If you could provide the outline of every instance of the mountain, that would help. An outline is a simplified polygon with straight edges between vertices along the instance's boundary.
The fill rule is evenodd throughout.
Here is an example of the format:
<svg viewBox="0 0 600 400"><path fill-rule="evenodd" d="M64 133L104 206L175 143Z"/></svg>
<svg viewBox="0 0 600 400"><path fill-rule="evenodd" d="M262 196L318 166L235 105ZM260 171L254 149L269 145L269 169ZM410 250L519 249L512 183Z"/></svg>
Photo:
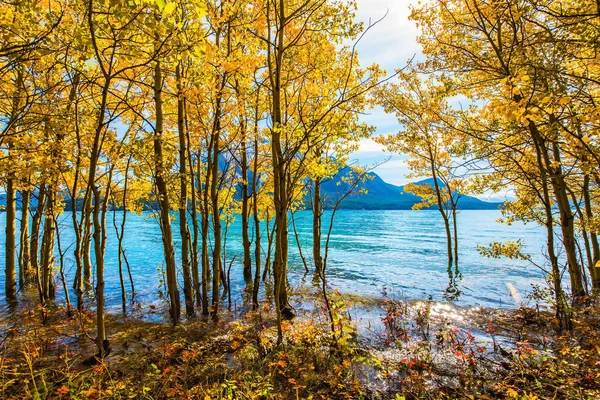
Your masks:
<svg viewBox="0 0 600 400"><path fill-rule="evenodd" d="M374 172L368 172L369 179L359 184L354 190L340 205L340 209L405 210L411 210L413 205L420 202L420 197L404 191L404 186L398 186L386 182ZM341 195L349 190L350 184L343 181L343 177L349 176L350 168L346 167L331 179L322 183L322 191L323 195L330 198L329 203L325 205L331 207L333 201ZM459 209L470 210L497 210L502 203L500 202L488 202L469 196L463 196L459 199L458 206ZM433 185L433 179L429 178L414 183L418 185ZM366 193L362 194L360 192L366 190Z"/></svg>
<svg viewBox="0 0 600 400"><path fill-rule="evenodd" d="M419 197L404 191L404 186L398 186L386 182L375 173L368 173L369 179L360 183L354 191L341 204L340 209L390 210L410 210L414 204L421 202ZM348 191L350 186L343 178L349 176L350 168L346 167L331 179L322 183L322 194L325 199L329 198L329 203L326 202L326 207L331 207L332 202ZM462 196L459 201L458 208L468 210L496 210L503 202L490 202L467 196ZM423 184L432 185L434 179L430 178L415 182L415 184ZM0 210L6 203L6 193L0 193ZM72 207L68 199L65 203L65 208L68 212ZM17 192L17 207L20 208L21 198ZM30 207L35 207L37 202L34 196ZM78 199L77 208L81 209L82 199ZM239 188L236 197L240 198ZM365 194L359 192L367 190ZM443 186L443 182L438 183Z"/></svg>

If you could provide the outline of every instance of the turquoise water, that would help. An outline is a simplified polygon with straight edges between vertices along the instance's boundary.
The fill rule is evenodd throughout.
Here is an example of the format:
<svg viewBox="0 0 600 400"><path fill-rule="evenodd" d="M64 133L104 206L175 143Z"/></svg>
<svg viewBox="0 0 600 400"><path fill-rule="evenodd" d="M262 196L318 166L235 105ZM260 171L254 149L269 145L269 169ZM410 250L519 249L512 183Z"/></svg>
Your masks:
<svg viewBox="0 0 600 400"><path fill-rule="evenodd" d="M466 306L480 305L488 307L514 307L518 305L511 296L507 284L513 285L524 299L532 284L544 284L543 273L526 261L486 259L477 252L476 246L496 241L523 239L526 244L526 250L538 264L543 264L544 232L538 226L515 223L509 227L495 222L500 216L500 211L462 211L459 215L459 275L448 273L445 238L442 220L437 211L384 211L340 210L337 214L331 238L327 274L331 287L345 293L380 296L383 288L395 296L410 299L431 298L435 300L453 299L456 304ZM136 300L145 305L160 303L159 290L160 270L163 260L161 235L158 223L149 213L139 216L129 214L127 222L124 245L132 270L138 294ZM120 310L120 287L118 275L117 242L110 212L107 223L109 228L106 252L106 293L108 310ZM240 303L239 290L244 286L241 267L242 255L240 223L239 217L228 229L226 265L235 257L231 271L234 300ZM73 233L71 227L71 215L67 212L59 217L62 249L65 253L65 269L70 285L75 271L73 256ZM312 232L310 213L305 211L296 212L296 220L303 252L310 265ZM295 286L303 284L304 269L290 225L290 285ZM0 302L4 303L4 244L0 246L1 288ZM57 282L57 297L63 298L61 283ZM323 224L325 233L330 214L326 211ZM5 217L1 215L0 231L5 232ZM263 247L266 254L266 236L263 231ZM121 212L117 212L117 222L120 223ZM175 242L179 247L179 239L176 235ZM310 283L310 276L305 280Z"/></svg>

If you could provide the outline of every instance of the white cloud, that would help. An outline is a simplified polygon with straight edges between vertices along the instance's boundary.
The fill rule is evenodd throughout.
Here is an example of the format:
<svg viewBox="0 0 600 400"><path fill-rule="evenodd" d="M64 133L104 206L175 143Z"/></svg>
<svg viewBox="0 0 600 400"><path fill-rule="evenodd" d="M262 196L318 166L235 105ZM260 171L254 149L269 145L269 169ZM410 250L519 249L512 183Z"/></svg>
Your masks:
<svg viewBox="0 0 600 400"><path fill-rule="evenodd" d="M412 0L358 0L358 10L355 20L363 22L366 28L369 24L369 19L373 23L385 15L384 19L371 28L357 45L360 63L363 67L376 63L390 75L397 69L404 67L409 59L416 55L417 60L422 58L421 47L415 39L419 33L414 22L407 20L410 13L409 5L417 2ZM404 176L410 172L406 164L407 156L385 153L382 146L369 139L363 139L360 143L360 148L350 156L363 165L372 165L388 160L373 170L385 181L397 185L403 185L409 181ZM361 116L361 120L375 127L375 135L396 133L400 128L396 116L385 113L382 107L376 107Z"/></svg>
<svg viewBox="0 0 600 400"><path fill-rule="evenodd" d="M497 192L494 192L490 190L487 191L482 194L473 196L485 201L496 202L502 202L516 199L516 194L514 188L508 188Z"/></svg>
<svg viewBox="0 0 600 400"><path fill-rule="evenodd" d="M374 169L374 172L380 176L386 182L401 186L407 183L408 181L405 176L407 174L410 172L406 164L406 160L401 158L401 156L396 156Z"/></svg>
<svg viewBox="0 0 600 400"><path fill-rule="evenodd" d="M353 155L359 154L364 155L368 154L369 153L374 153L379 154L384 152L384 148L381 144L377 143L371 139L361 139L360 141L359 148Z"/></svg>
<svg viewBox="0 0 600 400"><path fill-rule="evenodd" d="M421 46L417 43L416 38L419 32L414 22L407 20L410 13L409 6L416 1L404 0L358 0L358 8L356 20L363 22L365 28L369 25L369 21L373 23L385 15L385 18L370 29L357 46L360 61L363 66L377 63L389 73L398 68L402 68L411 57L421 55Z"/></svg>

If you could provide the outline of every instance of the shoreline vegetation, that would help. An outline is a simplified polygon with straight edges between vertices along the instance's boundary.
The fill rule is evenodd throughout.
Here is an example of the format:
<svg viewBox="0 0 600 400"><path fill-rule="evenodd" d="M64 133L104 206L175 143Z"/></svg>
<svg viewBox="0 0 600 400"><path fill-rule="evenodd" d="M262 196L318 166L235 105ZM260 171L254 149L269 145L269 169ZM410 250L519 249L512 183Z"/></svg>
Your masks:
<svg viewBox="0 0 600 400"><path fill-rule="evenodd" d="M4 192L4 293L7 307L0 310L0 398L279 399L599 399L600 167L600 0L430 0L411 4L409 19L418 26L420 53L387 72L377 64L360 65L358 48L386 16L363 23L356 20L358 2L342 0L17 0L0 2L0 186ZM333 286L335 267L351 261L337 258L334 231L342 206L362 195L370 205L376 190L399 201L400 187L384 184L372 171L379 165L363 166L351 158L366 140L373 140L387 152L402 155L408 181L430 177L425 182L401 187L413 209L435 209L440 222L428 239L409 232L409 257L448 274L447 299L458 296L461 288L484 282L493 291L495 276L462 281L459 227L462 205L488 206L473 196L510 193L501 210L501 223L535 223L544 238L539 258L529 253L523 238L505 242L499 237L476 251L486 258L504 258L541 273L545 285L534 286L530 298L533 306L510 311L459 308L430 301L406 302L385 292L373 305L338 294ZM137 284L148 270L144 252L159 256L157 304L135 304ZM153 205L157 233L144 248L125 239L142 236L129 215L144 213L144 205ZM397 119L398 132L382 135L363 116L376 106ZM312 289L295 293L290 279L290 266L313 276ZM308 243L301 243L295 212L308 204ZM238 254L231 254L230 232L235 218L239 218ZM135 319L136 314L152 308L169 323ZM434 242L444 248L431 259L421 252ZM242 305L231 284L243 281ZM115 292L121 312L108 312ZM82 212L64 213L67 205ZM358 257L372 256L361 248Z"/></svg>
<svg viewBox="0 0 600 400"><path fill-rule="evenodd" d="M1 322L0 397L7 399L128 399L518 399L594 399L600 397L600 302L592 297L573 314L573 330L562 335L554 315L539 304L547 299L530 299L535 304L511 310L484 309L479 307L457 308L450 303L425 300L406 301L383 296L379 298L330 293L336 312L336 326L342 334L332 334L319 288L306 286L291 294L291 301L298 306L297 317L283 325L285 341L277 343L276 316L269 301L262 302L258 310L253 311L248 294L246 303L231 311L224 311L218 323L197 316L175 327L168 323L168 306L156 310L166 322L150 322L143 319L144 311L133 317L106 314L106 327L111 333L111 352L101 359L88 356L94 351L94 312L86 310L70 314L61 306L42 311L33 297L8 313L3 311ZM44 323L38 317L45 312Z"/></svg>

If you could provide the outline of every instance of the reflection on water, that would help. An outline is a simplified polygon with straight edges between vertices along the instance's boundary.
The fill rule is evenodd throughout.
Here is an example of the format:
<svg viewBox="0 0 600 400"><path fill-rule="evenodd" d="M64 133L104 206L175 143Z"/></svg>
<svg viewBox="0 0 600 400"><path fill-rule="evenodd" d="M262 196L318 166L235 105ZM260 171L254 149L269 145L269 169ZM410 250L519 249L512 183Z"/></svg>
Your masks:
<svg viewBox="0 0 600 400"><path fill-rule="evenodd" d="M458 232L462 244L459 249L460 267L448 268L443 224L438 213L433 211L383 211L339 210L331 237L327 275L329 284L342 292L374 296L380 296L383 285L395 291L403 298L416 299L451 300L462 306L481 305L495 307L516 307L506 286L510 283L521 293L529 292L533 283L544 284L541 272L525 261L487 259L478 254L475 246L522 238L534 262L544 264L542 253L545 243L543 231L535 226L515 223L510 227L495 222L500 216L499 211L462 211L459 216ZM139 216L129 214L123 245L129 261L136 289L136 299L143 304L157 307L163 300L158 295L162 273L160 267L164 264L159 224L148 214ZM234 301L241 302L239 296L245 285L242 274L242 253L240 224L239 217L228 229L225 266L232 262L231 279ZM109 311L120 312L120 286L118 272L118 242L113 230L109 230L106 251L106 300ZM65 273L70 287L76 270L72 252L74 235L70 226L71 216L66 213L59 218L61 244L65 254ZM310 257L312 234L310 212L298 211L295 216L299 236L305 257ZM301 285L305 270L292 234L290 238L290 285ZM58 299L64 298L62 285L57 283ZM181 244L177 229L174 233L176 249ZM4 261L4 246L0 246L0 262ZM0 231L4 231L5 218L0 219ZM4 288L4 272L0 276L0 287ZM329 213L325 212L324 221L329 221ZM263 260L267 249L263 242Z"/></svg>
<svg viewBox="0 0 600 400"><path fill-rule="evenodd" d="M457 263L453 269L452 264L449 264L447 269L448 277L448 286L445 291L444 298L449 301L457 301L461 293L460 286L460 282L462 279L462 275L459 270Z"/></svg>

